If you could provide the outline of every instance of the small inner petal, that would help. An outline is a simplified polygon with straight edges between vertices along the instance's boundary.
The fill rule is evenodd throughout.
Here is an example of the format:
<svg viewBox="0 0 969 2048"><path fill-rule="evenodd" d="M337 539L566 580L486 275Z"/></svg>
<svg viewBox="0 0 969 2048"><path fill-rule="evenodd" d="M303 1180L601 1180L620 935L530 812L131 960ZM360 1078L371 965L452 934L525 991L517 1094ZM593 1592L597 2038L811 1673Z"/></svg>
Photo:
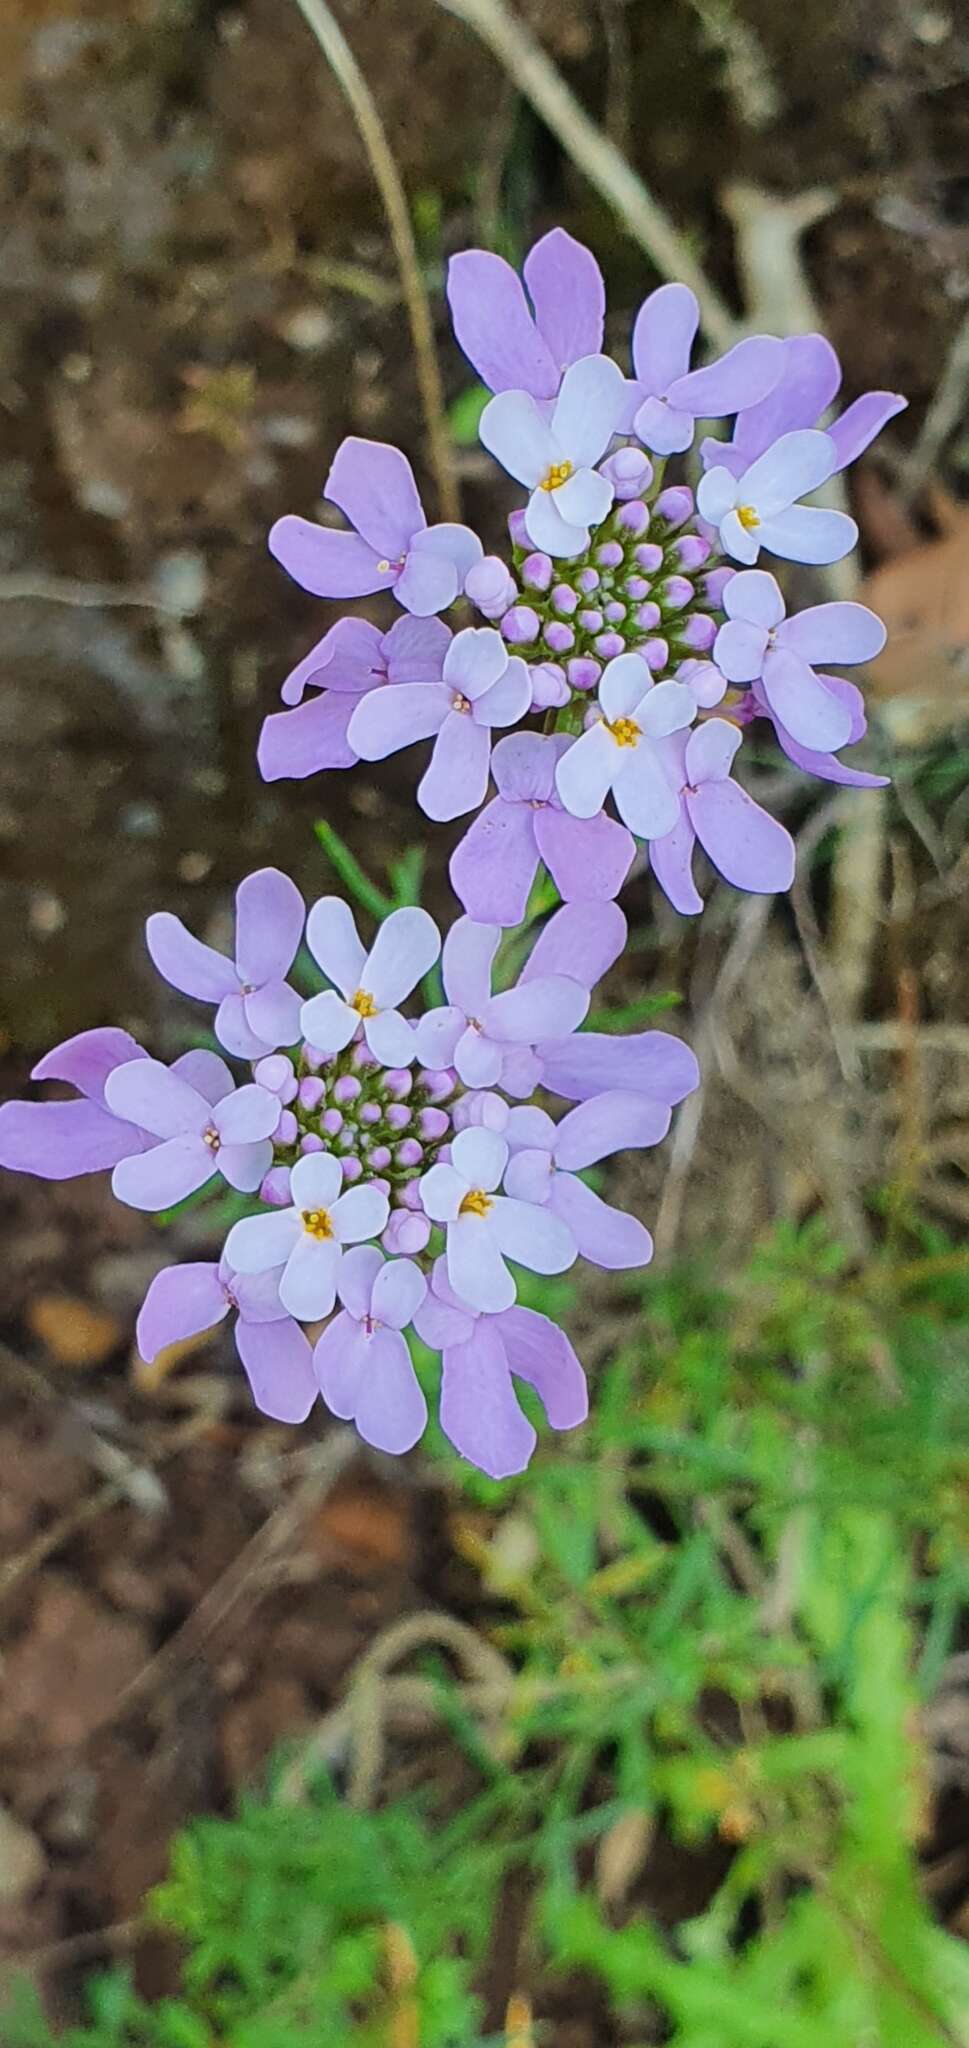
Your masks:
<svg viewBox="0 0 969 2048"><path fill-rule="evenodd" d="M539 488L547 492L551 492L565 483L574 472L574 464L567 459L561 462L550 465L545 475L540 481Z"/></svg>
<svg viewBox="0 0 969 2048"><path fill-rule="evenodd" d="M350 1005L362 1019L368 1019L377 1015L377 1005L372 995L364 989L359 988L351 998Z"/></svg>
<svg viewBox="0 0 969 2048"><path fill-rule="evenodd" d="M481 1189L471 1188L461 1200L458 1215L470 1214L483 1218L489 1213L493 1206L493 1199Z"/></svg>
<svg viewBox="0 0 969 2048"><path fill-rule="evenodd" d="M302 1220L305 1231L312 1237L320 1241L332 1239L334 1234L329 1212L324 1208L302 1211Z"/></svg>
<svg viewBox="0 0 969 2048"><path fill-rule="evenodd" d="M635 747L642 734L642 730L634 719L622 717L614 721L603 720L602 722L619 747Z"/></svg>

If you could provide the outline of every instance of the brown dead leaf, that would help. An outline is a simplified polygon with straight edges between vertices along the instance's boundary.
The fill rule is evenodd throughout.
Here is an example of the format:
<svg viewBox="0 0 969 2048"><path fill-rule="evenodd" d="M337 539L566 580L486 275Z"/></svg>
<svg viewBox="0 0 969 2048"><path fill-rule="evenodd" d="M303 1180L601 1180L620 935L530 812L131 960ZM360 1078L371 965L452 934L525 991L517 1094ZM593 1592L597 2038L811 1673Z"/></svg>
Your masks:
<svg viewBox="0 0 969 2048"><path fill-rule="evenodd" d="M120 1345L124 1334L123 1327L110 1312L94 1307L80 1298L67 1295L44 1295L36 1298L27 1308L27 1321L31 1330L58 1364L78 1370L88 1370L102 1365Z"/></svg>
<svg viewBox="0 0 969 2048"><path fill-rule="evenodd" d="M965 572L969 543L969 506L951 507L946 533L897 557L869 575L858 595L884 619L889 636L885 651L866 669L866 695L898 746L917 747L969 723L969 578Z"/></svg>
<svg viewBox="0 0 969 2048"><path fill-rule="evenodd" d="M335 1490L320 1509L306 1533L308 1543L315 1547L321 1543L330 1552L333 1545L352 1554L354 1563L365 1568L396 1566L405 1562L411 1546L410 1520L406 1496L352 1484Z"/></svg>

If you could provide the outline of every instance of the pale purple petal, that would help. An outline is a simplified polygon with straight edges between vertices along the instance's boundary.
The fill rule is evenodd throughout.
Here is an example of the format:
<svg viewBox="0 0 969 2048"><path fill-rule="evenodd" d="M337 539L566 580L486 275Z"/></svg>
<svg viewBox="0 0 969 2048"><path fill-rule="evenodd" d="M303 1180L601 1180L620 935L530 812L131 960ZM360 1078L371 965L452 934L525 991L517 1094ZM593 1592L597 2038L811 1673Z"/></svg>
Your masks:
<svg viewBox="0 0 969 2048"><path fill-rule="evenodd" d="M385 680L386 665L381 652L381 634L368 620L346 617L338 620L286 679L281 689L282 702L290 706L300 704L305 688L311 685L339 693L360 694Z"/></svg>
<svg viewBox="0 0 969 2048"><path fill-rule="evenodd" d="M256 1192L272 1166L273 1148L268 1140L251 1142L223 1143L216 1156L216 1164L224 1179L236 1190L248 1193Z"/></svg>
<svg viewBox="0 0 969 2048"><path fill-rule="evenodd" d="M729 511L720 523L720 540L722 549L733 559L746 565L753 565L758 559L761 545L764 540L764 527L761 523L752 531L741 521L738 511Z"/></svg>
<svg viewBox="0 0 969 2048"><path fill-rule="evenodd" d="M459 592L461 584L457 570L447 554L415 547L407 555L404 567L394 581L394 595L398 603L418 617L428 617L437 614L451 605Z"/></svg>
<svg viewBox="0 0 969 2048"><path fill-rule="evenodd" d="M706 721L691 734L687 744L685 759L686 783L693 785L722 779L730 774L733 762L742 740L741 730L727 720L716 718Z"/></svg>
<svg viewBox="0 0 969 2048"><path fill-rule="evenodd" d="M382 1066L394 1069L409 1066L418 1055L415 1025L394 1009L387 1009L364 1021L364 1034L370 1050Z"/></svg>
<svg viewBox="0 0 969 2048"><path fill-rule="evenodd" d="M505 1094L522 1101L531 1096L542 1081L543 1075L542 1062L532 1048L519 1046L507 1048L502 1057L500 1072L501 1086Z"/></svg>
<svg viewBox="0 0 969 2048"><path fill-rule="evenodd" d="M160 1062L152 1059L137 1059L115 1069L106 1079L105 1094L107 1106L114 1113L163 1139L186 1133L200 1134L208 1121L208 1105L195 1089Z"/></svg>
<svg viewBox="0 0 969 2048"><path fill-rule="evenodd" d="M668 1106L629 1091L610 1090L579 1105L564 1117L558 1127L554 1149L555 1164L562 1170L581 1171L618 1151L653 1146L665 1138L671 1120Z"/></svg>
<svg viewBox="0 0 969 2048"><path fill-rule="evenodd" d="M236 1057L253 1060L268 1055L274 1046L254 1031L247 1017L246 999L238 992L226 996L220 1004L214 1022L215 1034L222 1046Z"/></svg>
<svg viewBox="0 0 969 2048"><path fill-rule="evenodd" d="M507 1142L497 1133L482 1127L470 1127L457 1134L451 1146L452 1165L469 1186L489 1192L499 1185L508 1156Z"/></svg>
<svg viewBox="0 0 969 2048"><path fill-rule="evenodd" d="M327 896L319 899L310 909L306 925L306 941L312 955L318 965L344 997L351 997L361 985L361 975L367 954L359 939L352 912L341 897Z"/></svg>
<svg viewBox="0 0 969 2048"><path fill-rule="evenodd" d="M635 718L645 737L652 740L662 739L689 726L696 716L696 703L693 692L685 685L670 680L654 685L636 708Z"/></svg>
<svg viewBox="0 0 969 2048"><path fill-rule="evenodd" d="M30 1173L48 1181L65 1180L115 1167L120 1161L141 1150L144 1141L141 1132L129 1123L121 1120L93 1100L79 1099L41 1103L10 1101L0 1106L0 1166L12 1171Z"/></svg>
<svg viewBox="0 0 969 2048"><path fill-rule="evenodd" d="M471 627L457 633L450 644L443 667L443 678L449 689L458 692L473 701L483 695L503 674L508 664L508 650L500 633L492 627L475 628Z"/></svg>
<svg viewBox="0 0 969 2048"><path fill-rule="evenodd" d="M220 1277L245 1322L263 1324L285 1319L285 1311L280 1304L278 1291L282 1267L270 1269L257 1274L236 1274L224 1256L220 1267Z"/></svg>
<svg viewBox="0 0 969 2048"><path fill-rule="evenodd" d="M557 808L548 807L532 814L534 839L540 854L565 904L592 901L603 903L614 898L622 887L634 857L635 843L627 829L604 813L589 819L578 819ZM524 914L524 907L510 922L518 922Z"/></svg>
<svg viewBox="0 0 969 2048"><path fill-rule="evenodd" d="M448 1346L444 1353L440 1405L440 1425L458 1453L497 1481L526 1469L537 1441L535 1431L523 1413L515 1397L504 1347L495 1323L489 1318L479 1322L467 1343Z"/></svg>
<svg viewBox="0 0 969 2048"><path fill-rule="evenodd" d="M354 1313L341 1312L335 1316L318 1339L312 1355L315 1378L326 1405L332 1413L342 1420L353 1420L363 1378L370 1365L370 1343ZM343 1295L344 1271L347 1261L345 1257L341 1264L339 1279L341 1299Z"/></svg>
<svg viewBox="0 0 969 2048"><path fill-rule="evenodd" d="M373 1245L359 1244L347 1252L342 1261L338 1284L339 1299L352 1317L359 1321L370 1315L374 1284L384 1264L383 1253Z"/></svg>
<svg viewBox="0 0 969 2048"><path fill-rule="evenodd" d="M653 1030L631 1035L583 1032L569 1038L544 1042L537 1048L544 1067L544 1081L549 1091L578 1102L611 1088L629 1089L674 1106L695 1090L700 1080L698 1064L690 1048L668 1033Z"/></svg>
<svg viewBox="0 0 969 2048"><path fill-rule="evenodd" d="M512 655L499 679L479 697L472 707L472 719L488 728L508 726L517 722L529 709L532 694L530 674L525 661Z"/></svg>
<svg viewBox="0 0 969 2048"><path fill-rule="evenodd" d="M448 1164L440 1162L428 1170L420 1179L420 1194L425 1213L434 1221L440 1223L450 1223L457 1217L461 1203L467 1191L467 1183L464 1177Z"/></svg>
<svg viewBox="0 0 969 2048"><path fill-rule="evenodd" d="M789 833L733 781L725 780L707 783L686 799L694 831L712 862L733 886L756 893L773 893L789 889L795 872L795 848Z"/></svg>
<svg viewBox="0 0 969 2048"><path fill-rule="evenodd" d="M433 1350L441 1352L446 1346L467 1342L475 1328L475 1312L468 1308L461 1308L441 1299L436 1291L429 1291L414 1316L413 1327L423 1343ZM437 1261L438 1265L444 1264L446 1272L446 1261Z"/></svg>
<svg viewBox="0 0 969 2048"><path fill-rule="evenodd" d="M204 1048L193 1048L180 1056L172 1063L171 1072L182 1078L210 1104L218 1103L233 1090L236 1082L225 1061L217 1054Z"/></svg>
<svg viewBox="0 0 969 2048"><path fill-rule="evenodd" d="M613 787L614 801L621 817L630 830L646 839L662 836L674 828L679 810L678 799L670 787L658 757L647 740L642 740L634 750L628 753Z"/></svg>
<svg viewBox="0 0 969 2048"><path fill-rule="evenodd" d="M502 1046L482 1033L477 1025L471 1025L462 1035L455 1049L453 1064L464 1085L474 1089L491 1088L503 1075L503 1057Z"/></svg>
<svg viewBox="0 0 969 2048"><path fill-rule="evenodd" d="M292 1208L267 1211L241 1220L230 1228L225 1247L225 1258L237 1274L245 1276L275 1270L285 1263L302 1234L301 1220L296 1210Z"/></svg>
<svg viewBox="0 0 969 2048"><path fill-rule="evenodd" d="M685 806L681 806L680 818L670 832L650 842L649 853L650 863L656 879L674 908L682 915L697 915L703 910L703 902L693 880L692 861L696 838Z"/></svg>
<svg viewBox="0 0 969 2048"><path fill-rule="evenodd" d="M772 391L755 406L745 409L736 422L733 447L726 451L720 450L714 460L737 462L737 475L783 434L795 428L812 427L834 400L841 383L841 371L836 353L827 339L818 333L786 338L782 343L783 355L780 379Z"/></svg>
<svg viewBox="0 0 969 2048"><path fill-rule="evenodd" d="M390 683L396 685L439 680L442 674L444 660L452 637L450 630L442 620L435 618L423 619L405 615L396 621L380 643Z"/></svg>
<svg viewBox="0 0 969 2048"><path fill-rule="evenodd" d="M457 920L449 930L443 947L442 966L443 981L449 1004L458 1007L466 1017L478 1015L490 998L492 965L501 941L501 928L495 923L476 922L470 915Z"/></svg>
<svg viewBox="0 0 969 2048"><path fill-rule="evenodd" d="M801 657L785 647L778 647L765 659L762 689L771 709L796 741L820 751L834 751L851 738L852 721L849 709L820 679Z"/></svg>
<svg viewBox="0 0 969 2048"><path fill-rule="evenodd" d="M322 770L346 768L354 765L359 757L346 736L356 701L353 695L326 690L291 711L270 714L263 720L257 748L257 764L264 782L285 779L304 779Z"/></svg>
<svg viewBox="0 0 969 2048"><path fill-rule="evenodd" d="M273 556L300 587L318 597L351 598L392 586L391 568L381 569L378 553L356 534L321 526L297 515L287 514L275 522L269 533L268 544Z"/></svg>
<svg viewBox="0 0 969 2048"><path fill-rule="evenodd" d="M361 973L361 985L371 994L379 1009L396 1008L437 960L441 947L437 926L427 911L418 907L407 906L395 910L382 922Z"/></svg>
<svg viewBox="0 0 969 2048"><path fill-rule="evenodd" d="M775 578L765 570L741 571L730 578L723 593L723 607L730 621L740 621L764 629L765 634L779 626L785 617L785 601Z"/></svg>
<svg viewBox="0 0 969 2048"><path fill-rule="evenodd" d="M416 1377L405 1340L396 1329L383 1328L357 1337L354 1348L364 1346L366 1353L359 1379L353 1417L359 1435L375 1449L399 1456L411 1449L423 1433L427 1420L426 1402Z"/></svg>
<svg viewBox="0 0 969 2048"><path fill-rule="evenodd" d="M528 487L536 486L557 457L556 448L548 422L534 400L523 391L506 389L486 405L479 424L479 436L483 445L512 477Z"/></svg>
<svg viewBox="0 0 969 2048"><path fill-rule="evenodd" d="M790 760L805 773L840 786L869 789L889 786L889 778L854 769L838 760L835 755L805 748L798 745L779 722L774 722L779 744Z"/></svg>
<svg viewBox="0 0 969 2048"><path fill-rule="evenodd" d="M311 649L289 673L281 686L280 693L283 703L289 706L296 706L302 701L305 689L311 685L321 689L325 688L325 672L334 655L333 634L332 627ZM375 640L380 638L373 629Z"/></svg>
<svg viewBox="0 0 969 2048"><path fill-rule="evenodd" d="M239 979L255 987L267 982L282 981L289 971L302 939L305 914L303 899L295 884L280 870L268 867L256 871L244 879L236 893L236 937L235 956Z"/></svg>
<svg viewBox="0 0 969 2048"><path fill-rule="evenodd" d="M466 1018L463 1010L451 1005L444 1005L426 1013L417 1022L414 1043L415 1054L422 1064L434 1071L451 1066L456 1048L466 1028Z"/></svg>
<svg viewBox="0 0 969 2048"><path fill-rule="evenodd" d="M372 1295L372 1313L379 1321L398 1331L402 1330L409 1324L424 1298L427 1286L424 1276L412 1261L402 1258L387 1259L375 1277Z"/></svg>
<svg viewBox="0 0 969 2048"><path fill-rule="evenodd" d="M695 431L695 420L692 412L676 409L668 404L665 399L649 395L636 410L632 426L638 440L653 453L665 457L672 454L685 452L692 444Z"/></svg>
<svg viewBox="0 0 969 2048"><path fill-rule="evenodd" d="M576 1029L583 1020L589 1008L589 991L576 980L563 974L530 978L511 989L491 998L482 1015L481 1022L487 1035L502 1044L511 1043L534 1044L541 1039L565 1035Z"/></svg>
<svg viewBox="0 0 969 2048"><path fill-rule="evenodd" d="M460 1300L483 1314L496 1313L513 1305L516 1298L515 1283L505 1264L493 1227L493 1212L484 1218L471 1213L460 1214L448 1225L446 1257L449 1280Z"/></svg>
<svg viewBox="0 0 969 2048"><path fill-rule="evenodd" d="M329 1054L341 1051L353 1038L360 1022L359 1014L333 991L325 991L303 1003L300 1015L300 1028L306 1041L321 1053Z"/></svg>
<svg viewBox="0 0 969 2048"><path fill-rule="evenodd" d="M898 394L882 391L873 391L859 396L826 431L834 444L836 453L836 471L842 470L857 458L882 430L889 420L906 408L908 401Z"/></svg>
<svg viewBox="0 0 969 2048"><path fill-rule="evenodd" d="M596 463L606 448L616 428L623 402L624 380L618 366L607 356L591 354L571 364L564 375L552 418L552 434L563 452L578 468ZM524 476L520 480L527 483L534 480Z"/></svg>
<svg viewBox="0 0 969 2048"><path fill-rule="evenodd" d="M643 303L637 315L632 335L632 356L636 377L646 395L662 395L675 380L683 376L688 369L692 347L699 323L699 309L695 296L687 286L679 283L670 283L653 292Z"/></svg>
<svg viewBox="0 0 969 2048"><path fill-rule="evenodd" d="M583 1257L609 1270L621 1270L647 1265L652 1258L653 1244L650 1234L638 1219L607 1204L590 1188L570 1173L555 1176L551 1200L553 1217L569 1232Z"/></svg>
<svg viewBox="0 0 969 2048"><path fill-rule="evenodd" d="M115 1166L112 1178L112 1189L117 1199L138 1210L155 1211L170 1207L201 1187L211 1178L216 1169L216 1158L200 1137L175 1136L146 1152L123 1159Z"/></svg>
<svg viewBox="0 0 969 2048"><path fill-rule="evenodd" d="M720 526L738 500L738 481L725 466L717 465L708 470L700 480L697 491L697 508L702 518L714 526Z"/></svg>
<svg viewBox="0 0 969 2048"><path fill-rule="evenodd" d="M765 397L779 380L783 361L783 343L773 337L751 336L740 341L717 361L675 380L666 390L670 405L685 410L696 417L713 418L742 411Z"/></svg>
<svg viewBox="0 0 969 2048"><path fill-rule="evenodd" d="M247 1023L257 1037L273 1047L292 1046L300 1035L300 1015L303 998L287 983L281 981L268 984L242 999Z"/></svg>
<svg viewBox="0 0 969 2048"><path fill-rule="evenodd" d="M337 1279L342 1255L339 1243L334 1239L320 1239L303 1230L290 1254L280 1284L280 1300L289 1313L299 1321L315 1321L329 1314L335 1301Z"/></svg>
<svg viewBox="0 0 969 2048"><path fill-rule="evenodd" d="M319 1152L303 1156L292 1169L291 1186L293 1201L297 1209L331 1208L342 1186L342 1178L338 1162L329 1154Z"/></svg>
<svg viewBox="0 0 969 2048"><path fill-rule="evenodd" d="M532 1206L542 1206L550 1196L553 1165L551 1153L547 1149L526 1148L516 1152L509 1162L504 1183L507 1195L517 1201Z"/></svg>
<svg viewBox="0 0 969 2048"><path fill-rule="evenodd" d="M255 1403L261 1412L278 1422L298 1424L306 1420L318 1395L312 1349L302 1330L288 1316L269 1323L254 1324L239 1320L235 1332L236 1347L247 1376Z"/></svg>
<svg viewBox="0 0 969 2048"><path fill-rule="evenodd" d="M887 636L885 625L879 617L867 607L858 603L837 601L814 606L789 618L778 633L778 643L793 651L810 664L833 662L846 665L871 660L883 650Z"/></svg>
<svg viewBox="0 0 969 2048"><path fill-rule="evenodd" d="M600 268L591 252L559 226L545 235L533 246L524 262L524 280L534 305L536 325L556 365L560 370L584 356L597 354L602 346L605 310L605 291Z"/></svg>
<svg viewBox="0 0 969 2048"><path fill-rule="evenodd" d="M140 1356L149 1364L163 1348L205 1331L222 1320L228 1312L228 1300L215 1263L194 1263L168 1267L153 1277L138 1316L135 1336Z"/></svg>
<svg viewBox="0 0 969 2048"><path fill-rule="evenodd" d="M728 619L718 632L714 646L714 656L721 673L732 683L747 683L760 677L769 641L767 632L762 626L739 619ZM742 573L757 574L752 571Z"/></svg>
<svg viewBox="0 0 969 2048"><path fill-rule="evenodd" d="M503 1313L498 1327L511 1373L531 1384L542 1402L550 1426L556 1429L571 1429L582 1423L588 1415L588 1395L585 1375L570 1340L557 1325L540 1313L517 1306Z"/></svg>
<svg viewBox="0 0 969 2048"><path fill-rule="evenodd" d="M84 1095L103 1103L105 1082L114 1068L148 1056L130 1034L116 1027L100 1027L77 1034L48 1051L31 1069L31 1078L35 1080L53 1079L71 1083Z"/></svg>
<svg viewBox="0 0 969 2048"><path fill-rule="evenodd" d="M452 885L465 910L474 920L495 920L503 926L514 926L523 920L539 857L536 828L539 818L564 817L564 813L533 813L525 802L507 802L497 796L475 819L450 857L449 872Z"/></svg>
<svg viewBox="0 0 969 2048"><path fill-rule="evenodd" d="M635 652L614 657L606 666L600 679L598 695L601 708L608 721L615 721L632 715L651 686L651 676L646 662Z"/></svg>
<svg viewBox="0 0 969 2048"><path fill-rule="evenodd" d="M843 559L857 544L858 529L854 519L838 511L798 505L764 520L757 533L760 544L783 558L811 565L822 566Z"/></svg>
<svg viewBox="0 0 969 2048"><path fill-rule="evenodd" d="M521 983L531 983L538 977L550 975L568 975L588 991L608 972L623 951L627 936L626 918L615 903L588 902L563 905L542 928L519 978Z"/></svg>
<svg viewBox="0 0 969 2048"><path fill-rule="evenodd" d="M344 440L335 454L323 495L343 511L350 523L378 555L393 561L405 554L413 536L425 526L425 518L409 461L399 449L388 444L352 436Z"/></svg>
<svg viewBox="0 0 969 2048"><path fill-rule="evenodd" d="M445 521L436 523L413 536L411 543L411 553L421 556L433 555L450 564L456 579L456 589L462 589L468 574L473 565L482 559L483 547L478 535L469 527L460 523Z"/></svg>
<svg viewBox="0 0 969 2048"><path fill-rule="evenodd" d="M151 914L146 923L146 944L153 963L164 979L183 993L199 1000L216 1003L228 994L238 989L239 978L232 962L214 949L197 940L187 929L179 918L168 912Z"/></svg>
<svg viewBox="0 0 969 2048"><path fill-rule="evenodd" d="M742 477L739 488L740 502L754 505L764 521L782 512L797 500L822 484L833 473L834 451L828 436L813 430L799 430L786 434L755 461Z"/></svg>
<svg viewBox="0 0 969 2048"><path fill-rule="evenodd" d="M507 736L496 744L492 758L492 771L499 794L510 803L546 802L551 798L554 790L555 766L560 754L567 749L568 741L565 735L547 737L533 732L521 732Z"/></svg>
<svg viewBox="0 0 969 2048"><path fill-rule="evenodd" d="M565 519L557 504L558 492L538 488L532 492L525 513L525 527L532 546L557 559L572 559L584 551L588 543L588 529L583 525L574 525Z"/></svg>
<svg viewBox="0 0 969 2048"><path fill-rule="evenodd" d="M499 1195L487 1220L500 1250L508 1257L531 1270L546 1275L563 1272L573 1264L576 1256L576 1246L569 1225L548 1209Z"/></svg>
<svg viewBox="0 0 969 2048"><path fill-rule="evenodd" d="M572 816L584 819L595 817L601 810L620 765L620 750L603 722L598 722L585 731L561 758L556 771L556 784L563 806Z"/></svg>
<svg viewBox="0 0 969 2048"><path fill-rule="evenodd" d="M389 1208L387 1196L379 1189L371 1185L361 1184L350 1188L332 1204L331 1213L334 1229L341 1243L355 1243L378 1236L387 1223Z"/></svg>
<svg viewBox="0 0 969 2048"><path fill-rule="evenodd" d="M279 1116L279 1103L277 1097L257 1083L249 1083L235 1090L216 1104L212 1110L212 1121L224 1142L229 1144L248 1143L269 1137L275 1129Z"/></svg>
<svg viewBox="0 0 969 2048"><path fill-rule="evenodd" d="M442 682L400 684L368 693L355 707L348 728L349 744L362 759L381 760L403 748L438 732L450 709L451 693Z"/></svg>
<svg viewBox="0 0 969 2048"><path fill-rule="evenodd" d="M525 391L540 399L554 398L559 382L559 370L532 319L520 281L510 266L499 256L480 250L469 250L452 257L448 267L447 292L455 338L481 379L494 392Z"/></svg>
<svg viewBox="0 0 969 2048"><path fill-rule="evenodd" d="M613 485L599 471L590 467L579 467L565 482L557 487L553 493L556 509L569 525L583 528L596 526L606 518L614 497Z"/></svg>
<svg viewBox="0 0 969 2048"><path fill-rule="evenodd" d="M555 1143L557 1126L547 1112L532 1104L517 1106L509 1110L501 1131L513 1153L521 1149L536 1149L551 1153Z"/></svg>

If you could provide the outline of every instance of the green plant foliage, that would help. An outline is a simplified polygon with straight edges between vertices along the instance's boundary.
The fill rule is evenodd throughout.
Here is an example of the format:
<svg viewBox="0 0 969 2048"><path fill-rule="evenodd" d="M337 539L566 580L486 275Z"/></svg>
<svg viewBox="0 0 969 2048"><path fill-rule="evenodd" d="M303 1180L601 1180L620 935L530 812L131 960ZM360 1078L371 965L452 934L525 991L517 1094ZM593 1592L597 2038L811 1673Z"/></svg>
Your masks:
<svg viewBox="0 0 969 2048"><path fill-rule="evenodd" d="M455 1493L455 1541L480 1578L482 1631L507 1662L507 1690L489 1701L429 1655L423 1667L442 1732L427 1748L425 1804L355 1813L321 1780L297 1808L282 1801L279 1779L231 1821L200 1820L175 1843L171 1875L150 1910L186 1943L181 1996L148 2010L118 1972L92 1983L90 2020L61 2038L61 2048L303 2048L416 2041L420 2048L484 2048L478 1994L509 1872L529 1900L523 1983L541 2015L544 1986L565 1972L581 1998L604 1998L615 2040L645 2048L957 2048L969 2042L969 1951L935 1924L919 1889L917 1847L930 1809L917 1711L937 1687L967 1590L966 1481L969 1458L969 1260L930 1228L894 1223L887 1246L860 1270L820 1223L775 1230L728 1285L693 1268L617 1284L586 1317L585 1348L602 1356L588 1427L543 1446L523 1479L499 1488L463 1466L437 1437L433 1451ZM440 1743L457 1745L473 1789L458 1811L440 1808ZM22 2003L2 2031L4 2048L52 2048L49 2031ZM561 1313L571 1282L532 1283L531 1301ZM661 1872L680 1872L672 1911Z"/></svg>

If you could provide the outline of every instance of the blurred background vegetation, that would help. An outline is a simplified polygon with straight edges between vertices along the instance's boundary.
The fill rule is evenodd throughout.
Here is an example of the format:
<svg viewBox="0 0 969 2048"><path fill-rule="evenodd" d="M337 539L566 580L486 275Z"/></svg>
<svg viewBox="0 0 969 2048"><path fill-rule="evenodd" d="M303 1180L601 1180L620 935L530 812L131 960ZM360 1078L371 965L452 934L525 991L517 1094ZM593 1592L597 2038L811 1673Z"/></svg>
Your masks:
<svg viewBox="0 0 969 2048"><path fill-rule="evenodd" d="M872 727L865 758L894 777L885 798L810 786L768 752L754 770L799 839L799 880L790 902L746 901L712 880L702 924L679 921L642 874L623 893L632 942L604 997L614 1026L678 996L667 1021L695 1044L705 1077L660 1154L620 1162L610 1181L656 1229L657 1265L641 1279L584 1274L529 1298L565 1317L592 1377L593 1419L505 1487L480 1480L435 1438L402 1465L362 1452L321 1414L297 1434L257 1419L222 1337L143 1366L131 1349L136 1306L161 1263L209 1253L212 1212L190 1207L164 1233L95 1186L4 1182L0 1330L0 1941L4 2048L313 2048L356 2042L411 2048L928 2048L969 2042L969 1634L966 1623L969 1342L966 819L969 814L969 427L969 25L946 1L540 0L339 0L332 11L367 83L399 171L443 381L444 462L467 515L494 545L513 498L475 446L478 392L447 331L441 287L447 254L477 240L514 259L556 219L596 246L608 279L613 351L671 255L701 266L722 319L783 332L823 326L845 362L845 395L887 384L913 401L851 481L865 594L894 632L866 680ZM110 1019L177 1052L186 1015L146 971L142 917L166 905L218 944L239 874L271 857L314 895L348 874L451 915L444 833L421 845L409 762L270 789L256 782L254 740L283 675L334 613L296 594L264 555L265 527L283 510L311 511L335 443L349 431L400 441L433 501L436 480L397 256L353 113L296 6L275 0L8 0L0 25L0 739L0 1082L14 1093L45 1043Z"/></svg>

